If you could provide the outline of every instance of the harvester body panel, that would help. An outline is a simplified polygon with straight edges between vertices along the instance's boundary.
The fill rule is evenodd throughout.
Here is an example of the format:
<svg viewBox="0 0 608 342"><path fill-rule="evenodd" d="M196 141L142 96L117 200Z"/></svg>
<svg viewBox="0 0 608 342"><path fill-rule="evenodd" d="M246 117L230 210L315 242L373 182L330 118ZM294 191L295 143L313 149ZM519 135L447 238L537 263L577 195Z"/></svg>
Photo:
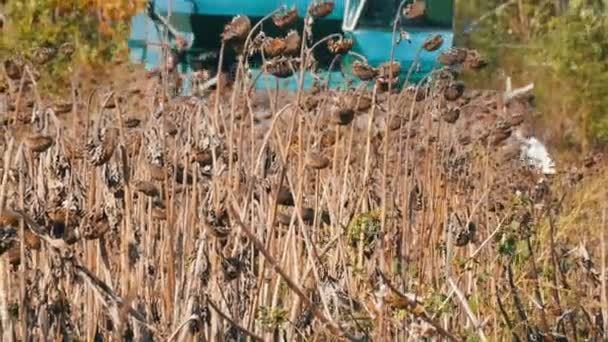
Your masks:
<svg viewBox="0 0 608 342"><path fill-rule="evenodd" d="M187 73L203 68L213 68L219 59L220 35L225 27L236 14L249 16L253 25L264 16L284 5L288 9L296 7L300 20L290 28L302 33L303 19L311 3L324 0L157 0L152 3L155 13L164 17L178 33L191 40L192 44L178 66L180 72ZM315 20L313 27L313 37L315 41L333 33L342 33L354 41L353 52L364 56L372 66L377 66L391 59L394 20L400 1L396 0L335 0L333 13L324 18ZM394 60L402 64L403 79L412 67L409 82L415 82L427 75L437 65L436 56L453 45L453 0L426 0L426 11L424 20L402 19L395 36L407 35L394 49ZM163 66L163 48L172 38L160 24L146 13L141 13L133 19L129 44L132 61L143 63L148 70ZM354 78L350 73L350 63L356 59L349 55L342 58L341 67L327 70L332 58L326 48L321 47L314 53L321 69L315 76L329 77L333 86L339 86ZM292 89L298 89L296 77L278 80L269 75L259 77L256 86L263 88L268 86ZM435 35L442 35L444 44L437 51L428 52L419 49L426 40ZM262 27L267 36L284 36L288 30L276 28L269 19ZM251 62L253 75L261 72L260 59ZM225 61L235 61L237 54L227 47ZM304 87L310 86L314 78L307 75ZM222 67L229 71L230 66L226 64Z"/></svg>

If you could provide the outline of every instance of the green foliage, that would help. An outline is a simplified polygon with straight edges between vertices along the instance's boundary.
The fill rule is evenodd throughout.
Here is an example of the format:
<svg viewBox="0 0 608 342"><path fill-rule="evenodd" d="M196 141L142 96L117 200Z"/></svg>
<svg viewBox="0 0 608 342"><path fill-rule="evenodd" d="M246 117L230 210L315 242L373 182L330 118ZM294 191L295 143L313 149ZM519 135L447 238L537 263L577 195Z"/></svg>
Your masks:
<svg viewBox="0 0 608 342"><path fill-rule="evenodd" d="M496 235L495 240L498 246L498 254L502 257L513 261L515 265L522 264L526 262L531 257L531 252L528 244L528 240L532 241L534 238L535 231L528 208L532 207L532 199L525 194L517 192L511 199L510 203L511 219L504 227L500 233Z"/></svg>
<svg viewBox="0 0 608 342"><path fill-rule="evenodd" d="M89 65L99 65L115 59L121 59L126 56L129 19L140 7L141 0L131 1L114 0L99 2L87 0L7 0L3 7L3 11L9 20L0 37L0 60L16 55L21 55L30 60L42 75L43 84L50 82L54 84L67 78L72 71L72 61ZM32 58L39 48L51 48L57 50L65 43L71 44L76 51L68 57L58 54L43 65L40 65Z"/></svg>
<svg viewBox="0 0 608 342"><path fill-rule="evenodd" d="M263 325L270 331L274 330L280 327L283 323L287 322L288 314L283 308L279 308L259 307L258 310L258 318Z"/></svg>
<svg viewBox="0 0 608 342"><path fill-rule="evenodd" d="M461 37L462 43L479 48L493 61L491 68L475 81L479 85L497 85L497 76L510 75L516 83L534 82L543 126L556 132L556 143L566 147L574 145L584 148L590 144L604 144L608 142L608 89L604 86L608 80L608 21L604 1L571 0L566 8L558 8L555 0L520 0L487 17L470 35ZM461 30L469 23L500 6L504 1L472 1L458 2L459 23L457 27Z"/></svg>
<svg viewBox="0 0 608 342"><path fill-rule="evenodd" d="M482 340L479 336L474 327L469 327L471 328L467 328L465 334L465 341L468 342L478 342L482 341Z"/></svg>
<svg viewBox="0 0 608 342"><path fill-rule="evenodd" d="M404 321L408 316L408 311L404 309L394 309L392 313L393 319L395 319L397 321Z"/></svg>
<svg viewBox="0 0 608 342"><path fill-rule="evenodd" d="M598 12L586 5L579 4L573 6L565 15L555 18L549 22L550 29L547 35L547 49L545 54L551 62L553 70L559 75L564 75L573 88L580 90L573 93L571 100L575 106L585 108L585 112L581 113L580 119L591 137L602 142L608 142L608 110L606 110L608 103L608 91L605 85L608 80L608 29L608 19L604 16L597 15Z"/></svg>
<svg viewBox="0 0 608 342"><path fill-rule="evenodd" d="M19 317L19 303L15 302L12 303L8 305L8 312L11 318L16 319Z"/></svg>
<svg viewBox="0 0 608 342"><path fill-rule="evenodd" d="M442 315L452 313L457 307L452 300L448 298L448 296L442 293L432 293L425 301L424 306L437 317L441 317Z"/></svg>
<svg viewBox="0 0 608 342"><path fill-rule="evenodd" d="M505 257L511 257L515 255L517 250L517 238L515 234L511 233L504 234L500 234L499 244L498 251L499 255Z"/></svg>
<svg viewBox="0 0 608 342"><path fill-rule="evenodd" d="M364 213L355 218L348 228L348 237L349 241L352 246L358 246L360 243L365 254L367 255L371 254L376 240L380 232L381 227L380 212L376 211Z"/></svg>

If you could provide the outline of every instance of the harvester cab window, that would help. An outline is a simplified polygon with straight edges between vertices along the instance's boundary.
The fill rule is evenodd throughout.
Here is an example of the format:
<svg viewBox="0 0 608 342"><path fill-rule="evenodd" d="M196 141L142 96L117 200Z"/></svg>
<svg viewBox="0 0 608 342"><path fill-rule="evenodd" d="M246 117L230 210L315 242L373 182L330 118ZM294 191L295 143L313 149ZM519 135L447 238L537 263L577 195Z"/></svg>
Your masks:
<svg viewBox="0 0 608 342"><path fill-rule="evenodd" d="M343 24L343 31L350 31L354 30L358 22L367 0L346 0L345 12Z"/></svg>
<svg viewBox="0 0 608 342"><path fill-rule="evenodd" d="M391 27L397 10L399 5L399 0L374 0L370 1L367 1L364 7L362 15L360 19L360 27L365 28L386 28Z"/></svg>
<svg viewBox="0 0 608 342"><path fill-rule="evenodd" d="M401 1L399 0L347 0L347 4L344 25L344 30L365 29L376 29L389 30L392 26L395 15ZM402 17L402 26L405 28L409 27L422 28L451 27L453 14L453 0L409 0L404 7L404 17Z"/></svg>

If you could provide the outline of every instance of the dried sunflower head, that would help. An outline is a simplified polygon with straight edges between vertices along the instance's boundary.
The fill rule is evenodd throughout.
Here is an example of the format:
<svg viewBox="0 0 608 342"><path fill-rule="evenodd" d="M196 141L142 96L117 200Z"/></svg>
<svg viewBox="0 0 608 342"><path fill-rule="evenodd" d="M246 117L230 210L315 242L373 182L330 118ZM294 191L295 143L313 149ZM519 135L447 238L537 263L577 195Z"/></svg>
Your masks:
<svg viewBox="0 0 608 342"><path fill-rule="evenodd" d="M307 156L306 157L305 162L306 166L312 169L319 170L327 168L329 166L330 162L327 158L318 153L313 152L309 152Z"/></svg>
<svg viewBox="0 0 608 342"><path fill-rule="evenodd" d="M453 108L445 111L441 114L441 118L446 122L452 124L456 122L460 116L460 109L458 108Z"/></svg>
<svg viewBox="0 0 608 342"><path fill-rule="evenodd" d="M423 44L423 49L429 52L432 52L437 50L441 47L443 43L443 39L441 35L435 35L435 36L428 38Z"/></svg>
<svg viewBox="0 0 608 342"><path fill-rule="evenodd" d="M301 46L301 38L298 32L294 30L291 30L287 35L284 40L285 42L285 48L283 52L283 55L288 56L295 56L299 55Z"/></svg>
<svg viewBox="0 0 608 342"><path fill-rule="evenodd" d="M284 186L279 189L277 200L278 205L290 206L294 206L295 204L293 196L289 188Z"/></svg>
<svg viewBox="0 0 608 342"><path fill-rule="evenodd" d="M463 48L451 48L451 49L442 53L438 56L437 61L441 64L445 66L452 66L461 64L465 62L467 55L467 50Z"/></svg>
<svg viewBox="0 0 608 342"><path fill-rule="evenodd" d="M293 8L284 13L279 14L275 14L272 18L273 22L276 26L280 28L284 28L293 24L296 22L299 16L297 9L294 6Z"/></svg>
<svg viewBox="0 0 608 342"><path fill-rule="evenodd" d="M32 49L30 53L30 57L32 61L39 65L45 64L52 60L55 56L57 53L57 49L50 47L41 47L33 49Z"/></svg>
<svg viewBox="0 0 608 342"><path fill-rule="evenodd" d="M283 57L280 57L266 62L264 66L264 71L276 77L281 78L287 78L293 75L294 70L298 68L296 60Z"/></svg>
<svg viewBox="0 0 608 342"><path fill-rule="evenodd" d="M327 46L330 52L334 54L344 54L351 50L353 46L353 40L351 39L345 39L341 37L342 38L329 40L327 43Z"/></svg>
<svg viewBox="0 0 608 342"><path fill-rule="evenodd" d="M354 117L354 111L352 108L345 106L339 106L339 107L335 109L332 113L332 115L331 120L333 124L338 124L336 125L344 126L349 124L353 121Z"/></svg>
<svg viewBox="0 0 608 342"><path fill-rule="evenodd" d="M252 28L250 19L246 16L239 15L234 17L230 23L226 25L222 34L221 33L221 38L223 42L237 41L244 41Z"/></svg>
<svg viewBox="0 0 608 342"><path fill-rule="evenodd" d="M133 128L138 127L141 122L142 121L138 118L133 116L130 116L124 119L124 123L125 127L129 128Z"/></svg>
<svg viewBox="0 0 608 342"><path fill-rule="evenodd" d="M465 69L470 70L477 71L486 67L488 63L485 59L478 51L474 50L468 50L467 55L465 59L464 64Z"/></svg>
<svg viewBox="0 0 608 342"><path fill-rule="evenodd" d="M355 61L352 65L352 71L354 75L363 81L368 81L373 79L378 76L379 71L365 62Z"/></svg>
<svg viewBox="0 0 608 342"><path fill-rule="evenodd" d="M147 196L150 197L156 197L160 195L160 191L153 182L139 180L141 181L135 181L134 183L134 187L136 191L142 193Z"/></svg>
<svg viewBox="0 0 608 342"><path fill-rule="evenodd" d="M348 102L352 107L353 108L360 112L368 110L372 105L372 97L368 94L364 93L362 94L354 94L350 96Z"/></svg>
<svg viewBox="0 0 608 342"><path fill-rule="evenodd" d="M315 2L309 9L309 13L312 17L317 18L323 18L327 16L333 12L335 5L334 0L329 0L331 1L323 1L319 2L315 1Z"/></svg>
<svg viewBox="0 0 608 342"><path fill-rule="evenodd" d="M3 228L9 226L14 228L18 227L20 218L18 214L10 210L4 210L4 211L0 213L0 228Z"/></svg>
<svg viewBox="0 0 608 342"><path fill-rule="evenodd" d="M74 52L75 52L75 45L69 42L65 42L67 43L63 43L59 48L59 53L64 56L67 57L71 57Z"/></svg>
<svg viewBox="0 0 608 342"><path fill-rule="evenodd" d="M447 101L455 101L459 99L464 93L465 89L465 86L463 82L454 82L448 86L444 92L444 96Z"/></svg>
<svg viewBox="0 0 608 342"><path fill-rule="evenodd" d="M263 44L263 49L265 56L269 58L273 58L278 56L282 54L286 48L286 43L284 39L280 38L267 38Z"/></svg>
<svg viewBox="0 0 608 342"><path fill-rule="evenodd" d="M37 153L41 153L47 150L53 145L54 141L51 137L37 134L27 137L25 141L25 145L33 152Z"/></svg>
<svg viewBox="0 0 608 342"><path fill-rule="evenodd" d="M22 75L23 70L25 66L25 62L22 58L16 57L18 58L11 58L4 61L4 67L6 74L10 79L15 80L20 79Z"/></svg>
<svg viewBox="0 0 608 342"><path fill-rule="evenodd" d="M380 77L387 79L391 78L396 78L400 76L402 70L401 65L400 63L394 61L392 62L387 62L380 65L379 70Z"/></svg>
<svg viewBox="0 0 608 342"><path fill-rule="evenodd" d="M101 142L97 142L91 141L86 144L85 148L87 152L90 163L95 166L100 166L107 163L111 158L116 148L118 141L118 130L114 128L108 128L104 133Z"/></svg>

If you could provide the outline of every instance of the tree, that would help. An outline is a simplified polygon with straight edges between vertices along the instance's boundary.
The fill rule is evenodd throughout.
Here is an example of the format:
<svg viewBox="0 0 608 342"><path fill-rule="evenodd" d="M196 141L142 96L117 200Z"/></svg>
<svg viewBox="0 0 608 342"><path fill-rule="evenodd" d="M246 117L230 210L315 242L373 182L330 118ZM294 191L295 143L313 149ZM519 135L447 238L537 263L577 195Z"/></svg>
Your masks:
<svg viewBox="0 0 608 342"><path fill-rule="evenodd" d="M606 5L604 0L535 0L485 1L458 1L459 22L465 22L483 15L506 3L510 5L488 17L468 36L463 38L464 43L480 48L494 60L493 68L487 72L487 78L477 81L483 83L496 82L496 75L502 72L523 83L535 81L539 102L539 122L559 133L554 142L566 147L575 146L585 150L593 146L604 146L608 141L608 99L605 86L608 75L608 21L605 16Z"/></svg>

